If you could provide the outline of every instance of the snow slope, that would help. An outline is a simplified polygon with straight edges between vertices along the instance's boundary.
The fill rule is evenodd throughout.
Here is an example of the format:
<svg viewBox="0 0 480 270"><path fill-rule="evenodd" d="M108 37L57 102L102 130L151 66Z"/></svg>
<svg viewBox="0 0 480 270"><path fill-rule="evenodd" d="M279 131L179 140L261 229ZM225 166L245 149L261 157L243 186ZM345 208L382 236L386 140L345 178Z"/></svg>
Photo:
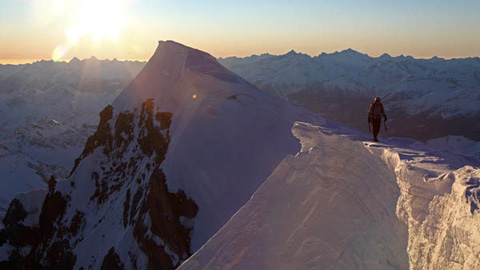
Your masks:
<svg viewBox="0 0 480 270"><path fill-rule="evenodd" d="M265 182L255 193L246 205L241 208L221 230L178 269L186 269L478 269L480 265L480 219L478 185L480 174L478 152L468 160L475 166L466 165L466 156L440 150L452 147L452 141L434 142L438 155L431 152L430 147L414 140L390 139L383 143L362 142L365 138L361 133L352 132L344 133L333 125L315 126L297 122L291 131L302 141L302 150L294 156L287 156ZM479 143L470 142L478 151Z"/></svg>
<svg viewBox="0 0 480 270"><path fill-rule="evenodd" d="M88 136L95 131L95 126L98 121L98 112L107 104L113 101L120 92L143 67L144 63L90 59L80 61L76 58L67 63L63 62L41 61L32 64L16 65L0 65L0 143L0 186L0 218L4 215L9 202L18 192L26 192L36 188L44 188L51 174L58 178L66 178L74 160L82 150Z"/></svg>
<svg viewBox="0 0 480 270"><path fill-rule="evenodd" d="M409 56L392 57L387 54L375 58L349 49L344 51L328 54L324 53L314 57L292 51L284 55L264 55L241 58L233 57L219 60L222 64L262 89L293 101L323 115L327 118L339 121L361 130L366 130L365 112L375 96L381 96L391 122L390 136L403 136L424 140L451 135L462 135L478 141L480 137L480 64L480 58L453 59L447 60L439 58L425 59L415 59Z"/></svg>

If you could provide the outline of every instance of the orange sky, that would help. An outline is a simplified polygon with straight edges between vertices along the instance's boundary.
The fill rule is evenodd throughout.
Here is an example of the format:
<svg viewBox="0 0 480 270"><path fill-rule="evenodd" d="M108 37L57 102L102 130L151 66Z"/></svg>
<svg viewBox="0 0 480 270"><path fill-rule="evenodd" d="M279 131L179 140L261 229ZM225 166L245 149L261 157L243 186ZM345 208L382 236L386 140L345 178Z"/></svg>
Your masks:
<svg viewBox="0 0 480 270"><path fill-rule="evenodd" d="M467 0L455 3L446 0L404 1L379 1L375 0L357 1L350 0L328 1L282 1L264 0L225 1L163 0L158 1L130 0L0 0L0 63L19 63L45 59L68 60L73 57L88 58L93 55L101 59L149 59L159 40L171 39L208 52L217 57L242 56L265 53L282 54L292 49L312 55L343 50L349 48L377 57L385 52L394 56L402 54L422 58L437 56L448 58L480 56L480 20L477 12L480 8L480 1Z"/></svg>

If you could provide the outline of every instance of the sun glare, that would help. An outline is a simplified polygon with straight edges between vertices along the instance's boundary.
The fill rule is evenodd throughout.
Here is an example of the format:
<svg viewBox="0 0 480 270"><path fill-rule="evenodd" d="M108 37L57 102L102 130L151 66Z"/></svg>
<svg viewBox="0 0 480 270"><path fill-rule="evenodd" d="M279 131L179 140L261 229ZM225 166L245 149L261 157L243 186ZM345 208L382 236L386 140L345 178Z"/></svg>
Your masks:
<svg viewBox="0 0 480 270"><path fill-rule="evenodd" d="M97 41L103 38L107 38L113 41L117 41L124 24L125 18L122 13L122 8L118 1L104 0L85 1L84 6L77 16L78 16L78 21L74 26L67 30L66 35L68 40L73 43L78 42L78 39L86 35L92 35L95 40Z"/></svg>
<svg viewBox="0 0 480 270"><path fill-rule="evenodd" d="M106 39L116 43L119 40L122 30L126 24L127 18L126 10L128 6L128 0L85 0L76 2L67 8L61 8L62 12L67 13L70 18L74 18L72 25L65 30L66 40L57 46L52 53L52 59L55 61L59 60L72 48L77 45L82 38L89 38L96 42Z"/></svg>

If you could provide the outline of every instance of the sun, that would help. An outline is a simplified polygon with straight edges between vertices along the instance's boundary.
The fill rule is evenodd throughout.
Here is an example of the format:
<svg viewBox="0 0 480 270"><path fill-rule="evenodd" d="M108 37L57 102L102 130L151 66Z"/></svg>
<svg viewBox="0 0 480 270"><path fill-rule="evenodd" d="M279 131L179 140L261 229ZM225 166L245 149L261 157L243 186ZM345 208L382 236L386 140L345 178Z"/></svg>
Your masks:
<svg viewBox="0 0 480 270"><path fill-rule="evenodd" d="M128 0L85 0L76 2L75 7L67 11L71 13L70 15L73 19L72 25L65 31L66 41L56 47L52 54L52 60L59 60L73 47L83 38L91 38L95 43L106 39L113 42L118 42L123 29L127 21L127 16L126 12L129 2Z"/></svg>
<svg viewBox="0 0 480 270"><path fill-rule="evenodd" d="M103 38L107 38L113 41L117 41L120 35L122 29L125 23L125 14L123 14L123 6L122 1L102 0L88 0L86 1L82 1L83 5L77 15L77 21L74 26L67 30L66 35L68 40L73 43L78 42L78 39L84 36L91 35L97 42Z"/></svg>

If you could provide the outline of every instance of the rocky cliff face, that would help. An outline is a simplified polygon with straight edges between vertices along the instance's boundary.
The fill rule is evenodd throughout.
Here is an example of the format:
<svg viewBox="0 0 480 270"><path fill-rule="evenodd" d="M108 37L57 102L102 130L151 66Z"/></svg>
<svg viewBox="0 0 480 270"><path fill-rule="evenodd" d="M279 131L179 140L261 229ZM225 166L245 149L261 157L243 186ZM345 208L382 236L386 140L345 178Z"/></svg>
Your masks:
<svg viewBox="0 0 480 270"><path fill-rule="evenodd" d="M126 111L115 114L113 107L109 105L100 114L101 120L95 133L89 137L83 152L77 160L69 181L59 182L52 178L49 182L49 190L45 197L37 223L27 225L23 224L27 214L20 200L13 200L3 221L1 245L10 247L8 259L2 262L4 268L17 269L63 269L98 268L101 263L102 269L114 265L133 269L142 268L144 262L149 269L174 269L179 263L190 255L190 232L192 228L187 221L195 217L199 207L182 190L172 193L168 191L165 176L160 166L164 160L170 141L169 132L172 114L167 112L155 111L153 100L149 99L142 104L141 110L132 112ZM117 242L130 237L127 248ZM83 254L91 254L88 259ZM92 234L100 237L91 237Z"/></svg>

